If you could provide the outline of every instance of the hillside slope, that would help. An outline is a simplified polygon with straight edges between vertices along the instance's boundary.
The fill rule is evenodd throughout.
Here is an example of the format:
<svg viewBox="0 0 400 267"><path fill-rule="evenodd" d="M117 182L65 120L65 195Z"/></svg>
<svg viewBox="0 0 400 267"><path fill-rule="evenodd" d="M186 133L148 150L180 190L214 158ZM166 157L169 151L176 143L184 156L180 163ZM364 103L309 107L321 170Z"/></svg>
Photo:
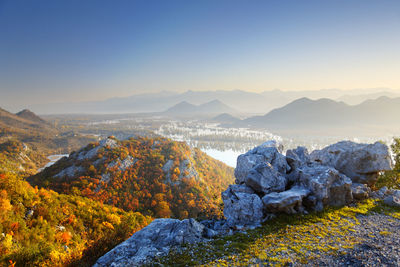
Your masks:
<svg viewBox="0 0 400 267"><path fill-rule="evenodd" d="M28 145L19 141L15 140L10 140L0 143L0 172L7 172L20 174L25 176L31 175L36 173L39 166L43 166L48 160L43 153L33 149Z"/></svg>
<svg viewBox="0 0 400 267"><path fill-rule="evenodd" d="M93 137L76 134L65 134L32 112L26 109L16 114L14 114L0 108L0 162L0 166L13 165L17 168L11 167L14 173L17 169L21 172L25 172L25 168L29 174L33 173L44 164L47 160L46 156L52 154L66 153L86 145L90 142L95 140ZM1 165L2 160L5 163ZM3 160L5 158L10 160Z"/></svg>
<svg viewBox="0 0 400 267"><path fill-rule="evenodd" d="M122 142L111 137L98 143L93 143L63 159L35 176L28 179L33 185L44 186L63 193L81 195L128 210L137 211L156 217L174 217L178 218L197 217L218 217L222 215L220 194L233 180L233 169L216 160L212 159L198 149L192 148L181 142L176 142L163 138L151 138L137 137Z"/></svg>
<svg viewBox="0 0 400 267"><path fill-rule="evenodd" d="M0 174L0 234L0 266L91 266L97 258L111 249L117 244L127 239L130 235L144 227L150 222L151 218L143 216L139 213L127 212L83 197L60 194L50 190L34 188L17 175L8 173Z"/></svg>

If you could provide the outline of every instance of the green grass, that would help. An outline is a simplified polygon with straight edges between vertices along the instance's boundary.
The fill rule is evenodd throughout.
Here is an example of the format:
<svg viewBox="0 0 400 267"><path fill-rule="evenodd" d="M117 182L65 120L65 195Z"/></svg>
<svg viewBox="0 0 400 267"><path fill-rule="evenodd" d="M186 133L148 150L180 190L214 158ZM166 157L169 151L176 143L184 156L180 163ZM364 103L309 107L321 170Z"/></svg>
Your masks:
<svg viewBox="0 0 400 267"><path fill-rule="evenodd" d="M246 266L252 264L267 263L279 266L292 262L300 262L305 263L309 260L319 257L320 253L334 254L343 253L346 249L350 249L362 241L351 234L359 223L357 219L357 215L375 212L387 214L396 219L400 219L400 210L386 206L380 201L369 199L355 205L338 208L328 208L322 212L305 215L281 215L274 219L266 222L259 228L247 231L247 233L239 233L203 243L188 245L181 249L172 250L168 256L157 259L152 265L183 266L191 265L216 266ZM389 234L385 231L380 234Z"/></svg>

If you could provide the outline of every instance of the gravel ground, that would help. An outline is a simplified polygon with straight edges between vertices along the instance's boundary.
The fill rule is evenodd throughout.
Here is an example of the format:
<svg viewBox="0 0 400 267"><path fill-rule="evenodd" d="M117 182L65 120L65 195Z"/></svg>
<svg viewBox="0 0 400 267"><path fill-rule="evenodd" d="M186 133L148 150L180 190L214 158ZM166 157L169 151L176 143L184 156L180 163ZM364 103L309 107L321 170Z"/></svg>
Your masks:
<svg viewBox="0 0 400 267"><path fill-rule="evenodd" d="M352 249L343 250L338 252L337 255L321 255L321 257L312 261L305 265L300 265L294 264L297 266L374 266L400 266L400 220L394 218L390 216L382 214L375 213L370 215L357 217L360 223L354 235L358 239L362 240L361 243Z"/></svg>

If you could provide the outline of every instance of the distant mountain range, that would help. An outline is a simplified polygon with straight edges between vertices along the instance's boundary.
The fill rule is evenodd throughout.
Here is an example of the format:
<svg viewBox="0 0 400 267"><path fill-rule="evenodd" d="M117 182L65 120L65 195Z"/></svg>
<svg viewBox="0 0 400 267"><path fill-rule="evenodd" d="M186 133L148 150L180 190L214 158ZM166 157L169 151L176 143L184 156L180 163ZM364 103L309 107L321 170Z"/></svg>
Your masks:
<svg viewBox="0 0 400 267"><path fill-rule="evenodd" d="M254 116L241 121L237 125L260 128L277 129L293 129L332 128L368 126L376 127L393 125L400 126L400 121L396 120L400 115L400 98L381 97L374 100L367 100L360 104L351 106L345 103L327 99L312 100L308 98L302 98L294 101L280 108L275 109L263 116Z"/></svg>
<svg viewBox="0 0 400 267"><path fill-rule="evenodd" d="M233 107L239 112L250 114L262 114L287 104L299 98L304 97L315 99L325 98L342 100L348 104L357 104L368 99L373 99L382 96L387 96L391 97L400 96L400 92L385 88L377 88L373 89L366 89L346 90L332 89L301 91L288 91L274 90L257 93L240 90L236 90L226 91L222 90L210 91L188 91L181 93L164 91L157 93L140 94L127 97L112 98L102 101L85 102L75 103L58 103L52 104L34 105L29 108L40 114L85 113L101 114L114 113L137 113L162 112L179 103L185 101L194 105L198 105L218 99L228 106Z"/></svg>
<svg viewBox="0 0 400 267"><path fill-rule="evenodd" d="M166 110L163 114L170 116L182 117L205 116L211 116L223 113L235 113L239 112L218 100L214 100L200 105L194 105L187 102L183 101Z"/></svg>

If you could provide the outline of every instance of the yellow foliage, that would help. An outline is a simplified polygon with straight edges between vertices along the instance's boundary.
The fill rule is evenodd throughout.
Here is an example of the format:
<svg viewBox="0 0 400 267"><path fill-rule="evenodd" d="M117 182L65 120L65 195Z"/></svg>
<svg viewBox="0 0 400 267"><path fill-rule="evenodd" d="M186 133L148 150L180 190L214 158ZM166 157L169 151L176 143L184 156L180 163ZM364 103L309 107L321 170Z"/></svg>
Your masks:
<svg viewBox="0 0 400 267"><path fill-rule="evenodd" d="M104 224L102 225L106 227L106 228L114 230L114 226L110 223L106 221L105 221L101 224Z"/></svg>
<svg viewBox="0 0 400 267"><path fill-rule="evenodd" d="M119 225L121 222L121 220L119 216L115 214L110 214L108 215L107 216L107 220L112 224Z"/></svg>
<svg viewBox="0 0 400 267"><path fill-rule="evenodd" d="M13 238L11 234L6 234L2 241L1 240L0 246L0 250L2 253L6 253L11 250L13 243Z"/></svg>
<svg viewBox="0 0 400 267"><path fill-rule="evenodd" d="M174 174L179 175L180 175L180 169L177 167L176 167L173 172Z"/></svg>
<svg viewBox="0 0 400 267"><path fill-rule="evenodd" d="M3 191L0 191L0 215L5 214L9 211L10 211L12 207L9 198L8 200L8 195L6 191L5 190L1 190Z"/></svg>

